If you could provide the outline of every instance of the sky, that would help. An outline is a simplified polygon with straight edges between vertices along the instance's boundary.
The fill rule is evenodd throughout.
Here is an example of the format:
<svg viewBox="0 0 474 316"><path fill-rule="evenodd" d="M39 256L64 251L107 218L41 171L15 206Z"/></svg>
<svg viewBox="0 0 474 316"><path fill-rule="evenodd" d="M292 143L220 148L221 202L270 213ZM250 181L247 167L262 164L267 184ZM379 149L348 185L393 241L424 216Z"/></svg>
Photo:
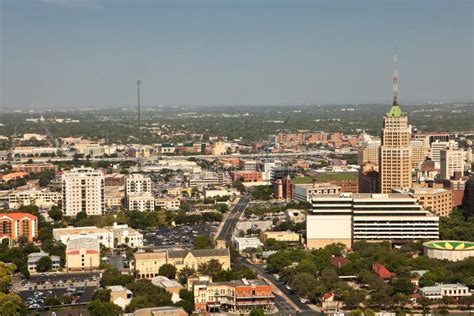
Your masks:
<svg viewBox="0 0 474 316"><path fill-rule="evenodd" d="M0 0L1 17L0 32L0 106L8 108L81 107L85 106L110 107L136 104L136 79L142 80L141 99L144 105L261 105L391 103L393 51L396 45L398 53L399 103L473 101L474 45L474 0L307 0L99 0Z"/></svg>

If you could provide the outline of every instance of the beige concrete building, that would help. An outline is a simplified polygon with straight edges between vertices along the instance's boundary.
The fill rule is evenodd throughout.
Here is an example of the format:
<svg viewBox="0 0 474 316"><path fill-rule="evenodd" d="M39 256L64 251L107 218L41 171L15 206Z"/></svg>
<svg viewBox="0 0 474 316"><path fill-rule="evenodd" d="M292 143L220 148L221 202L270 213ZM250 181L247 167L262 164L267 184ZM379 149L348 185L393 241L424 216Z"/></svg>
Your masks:
<svg viewBox="0 0 474 316"><path fill-rule="evenodd" d="M453 191L439 188L411 188L413 189L401 190L394 190L394 192L408 194L416 199L423 207L425 209L438 216L443 217L449 216L451 213L453 208L452 203L452 192Z"/></svg>
<svg viewBox="0 0 474 316"><path fill-rule="evenodd" d="M358 149L358 164L361 165L367 162L369 162L377 165L379 162L379 153L381 142L379 141L368 141L367 144L362 147Z"/></svg>
<svg viewBox="0 0 474 316"><path fill-rule="evenodd" d="M277 241L279 241L297 244L301 242L301 235L292 231L261 231L260 236L260 240L264 243L269 239L273 239Z"/></svg>
<svg viewBox="0 0 474 316"><path fill-rule="evenodd" d="M9 204L9 208L16 209L22 206L34 205L40 208L50 208L53 206L57 206L61 200L62 196L60 192L53 192L45 190L39 190L33 189L30 190L15 191L9 194L8 199Z"/></svg>
<svg viewBox="0 0 474 316"><path fill-rule="evenodd" d="M180 200L177 198L155 198L155 206L158 207L162 208L166 210L179 210L180 206Z"/></svg>
<svg viewBox="0 0 474 316"><path fill-rule="evenodd" d="M115 305L119 306L123 309L125 309L127 305L128 306L131 301L133 297L133 293L131 291L124 287L120 285L116 285L112 286L107 286L107 290L108 289L111 291L110 296L110 301L114 303Z"/></svg>
<svg viewBox="0 0 474 316"><path fill-rule="evenodd" d="M420 168L420 167L422 163L426 158L428 153L428 151L423 140L411 140L410 142L411 152L411 156L412 168Z"/></svg>
<svg viewBox="0 0 474 316"><path fill-rule="evenodd" d="M454 149L450 147L451 148L444 149L440 151L440 179L449 179L454 176L455 172L459 172L462 174L464 170L464 161L466 154L463 150Z"/></svg>
<svg viewBox="0 0 474 316"><path fill-rule="evenodd" d="M395 100L390 110L384 118L382 133L382 143L380 149L379 165L380 181L380 185L381 193L390 193L393 189L410 188L412 184L412 166L411 157L410 136L411 134L406 113L403 113Z"/></svg>
<svg viewBox="0 0 474 316"><path fill-rule="evenodd" d="M66 271L89 271L98 269L100 264L100 248L98 239L87 237L83 237L69 240L67 243L66 252Z"/></svg>
<svg viewBox="0 0 474 316"><path fill-rule="evenodd" d="M158 276L159 268L165 264L171 264L175 266L178 271L185 267L187 267L198 270L199 265L206 263L213 259L214 259L220 262L224 270L230 269L230 253L228 248L222 249L212 249L190 250L167 250L158 252L144 253L135 253L133 262L131 264L131 268L136 274L138 278L143 278L150 279Z"/></svg>
<svg viewBox="0 0 474 316"><path fill-rule="evenodd" d="M295 200L303 202L307 202L311 200L311 196L315 194L336 194L341 192L341 186L329 183L319 183L315 182L310 184L294 184L293 193Z"/></svg>

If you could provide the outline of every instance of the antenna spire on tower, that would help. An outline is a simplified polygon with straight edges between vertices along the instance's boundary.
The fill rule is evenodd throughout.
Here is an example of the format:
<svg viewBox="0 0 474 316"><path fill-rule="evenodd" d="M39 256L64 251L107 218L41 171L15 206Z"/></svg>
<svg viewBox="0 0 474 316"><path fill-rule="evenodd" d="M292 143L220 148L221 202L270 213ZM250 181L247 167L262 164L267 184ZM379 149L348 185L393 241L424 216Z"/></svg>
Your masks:
<svg viewBox="0 0 474 316"><path fill-rule="evenodd" d="M140 173L141 169L141 165L142 161L141 162L142 154L142 146L141 125L141 119L140 96L140 92L141 80L137 80L136 82L137 88L137 127L139 147L138 149L139 153L138 158L138 170Z"/></svg>
<svg viewBox="0 0 474 316"><path fill-rule="evenodd" d="M397 50L395 46L394 55L393 74L393 104L391 105L395 106L398 105L398 83L397 64Z"/></svg>

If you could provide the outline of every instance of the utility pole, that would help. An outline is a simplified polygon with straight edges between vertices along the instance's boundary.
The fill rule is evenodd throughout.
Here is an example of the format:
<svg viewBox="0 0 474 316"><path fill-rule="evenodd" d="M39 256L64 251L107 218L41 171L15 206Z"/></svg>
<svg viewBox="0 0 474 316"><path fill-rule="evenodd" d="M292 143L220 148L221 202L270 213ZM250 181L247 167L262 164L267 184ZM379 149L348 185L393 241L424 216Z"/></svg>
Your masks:
<svg viewBox="0 0 474 316"><path fill-rule="evenodd" d="M142 160L141 162L142 154L142 145L141 126L141 117L140 98L140 92L141 80L137 80L136 84L137 86L137 116L138 140L139 144L138 148L139 152L138 159L138 171L141 172L141 166Z"/></svg>

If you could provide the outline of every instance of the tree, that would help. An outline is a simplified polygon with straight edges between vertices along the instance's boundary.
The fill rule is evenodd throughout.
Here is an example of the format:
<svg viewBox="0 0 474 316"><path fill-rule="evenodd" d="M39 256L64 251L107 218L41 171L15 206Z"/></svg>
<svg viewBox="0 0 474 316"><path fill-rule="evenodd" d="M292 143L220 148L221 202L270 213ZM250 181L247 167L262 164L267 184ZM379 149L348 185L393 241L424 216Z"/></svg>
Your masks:
<svg viewBox="0 0 474 316"><path fill-rule="evenodd" d="M175 279L177 270L176 271L176 267L170 264L163 264L159 269L158 275L164 276L170 279Z"/></svg>
<svg viewBox="0 0 474 316"><path fill-rule="evenodd" d="M27 311L26 307L19 296L16 294L12 294L14 293L7 294L0 292L0 315L26 315Z"/></svg>
<svg viewBox="0 0 474 316"><path fill-rule="evenodd" d="M412 294L415 290L415 285L411 282L409 277L398 277L393 280L392 283L393 288L395 293Z"/></svg>
<svg viewBox="0 0 474 316"><path fill-rule="evenodd" d="M99 288L94 292L92 296L92 300L98 300L102 302L109 302L110 300L110 298L111 290L106 288Z"/></svg>
<svg viewBox="0 0 474 316"><path fill-rule="evenodd" d="M36 270L39 272L43 272L48 271L52 269L52 261L50 257L48 256L42 256L38 261L36 266Z"/></svg>
<svg viewBox="0 0 474 316"><path fill-rule="evenodd" d="M259 308L257 309L252 309L250 312L249 316L264 316L265 314L263 310Z"/></svg>
<svg viewBox="0 0 474 316"><path fill-rule="evenodd" d="M181 284L186 284L189 277L195 275L196 273L197 272L193 269L188 267L183 267L178 273L178 279Z"/></svg>
<svg viewBox="0 0 474 316"><path fill-rule="evenodd" d="M76 218L75 219L76 223L86 219L87 217L87 213L85 211L81 211L76 214Z"/></svg>
<svg viewBox="0 0 474 316"><path fill-rule="evenodd" d="M62 210L55 206L54 205L48 213L49 217L55 221L59 221L61 220L63 215Z"/></svg>
<svg viewBox="0 0 474 316"><path fill-rule="evenodd" d="M195 240L193 242L193 249L207 249L214 248L215 244L215 243L214 239L210 236L206 235L199 235L201 236L197 236Z"/></svg>
<svg viewBox="0 0 474 316"><path fill-rule="evenodd" d="M12 275L15 270L16 270L16 266L13 264L8 264L0 261L0 292L6 293L9 289L12 283Z"/></svg>
<svg viewBox="0 0 474 316"><path fill-rule="evenodd" d="M205 275L209 275L214 277L218 272L222 271L222 265L219 261L215 259L211 259L211 260L205 263L199 265L199 266L198 270L200 274Z"/></svg>
<svg viewBox="0 0 474 316"><path fill-rule="evenodd" d="M120 307L111 302L103 302L98 300L94 300L87 305L88 311L89 311L91 316L116 316L120 315L122 311Z"/></svg>

